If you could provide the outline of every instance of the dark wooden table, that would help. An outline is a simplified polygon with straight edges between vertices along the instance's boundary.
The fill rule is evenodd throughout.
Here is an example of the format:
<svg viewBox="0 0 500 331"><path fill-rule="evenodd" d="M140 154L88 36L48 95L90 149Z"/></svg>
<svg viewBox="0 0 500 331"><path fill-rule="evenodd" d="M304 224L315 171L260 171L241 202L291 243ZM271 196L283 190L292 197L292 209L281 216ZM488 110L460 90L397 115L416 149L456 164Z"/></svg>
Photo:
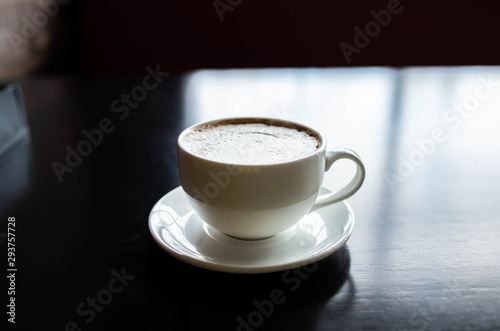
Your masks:
<svg viewBox="0 0 500 331"><path fill-rule="evenodd" d="M206 71L167 76L152 64L143 76L96 78L34 78L21 82L30 134L1 157L1 186L11 195L0 202L2 274L7 274L7 217L15 217L16 230L15 325L7 322L9 281L2 282L2 323L25 330L400 330L500 330L500 67L393 69L388 68ZM242 115L279 117L305 123L325 133L331 146L344 146L356 150L365 162L368 176L361 190L349 200L356 218L355 231L346 246L312 268L293 270L296 280L292 286L282 280L286 271L255 275L229 274L201 269L178 261L156 246L147 228L148 213L159 198L179 185L176 158L176 138L184 128L201 120ZM354 170L348 162L337 165L337 176L328 174L324 184L338 188ZM264 312L258 309L276 288L282 291L287 299Z"/></svg>

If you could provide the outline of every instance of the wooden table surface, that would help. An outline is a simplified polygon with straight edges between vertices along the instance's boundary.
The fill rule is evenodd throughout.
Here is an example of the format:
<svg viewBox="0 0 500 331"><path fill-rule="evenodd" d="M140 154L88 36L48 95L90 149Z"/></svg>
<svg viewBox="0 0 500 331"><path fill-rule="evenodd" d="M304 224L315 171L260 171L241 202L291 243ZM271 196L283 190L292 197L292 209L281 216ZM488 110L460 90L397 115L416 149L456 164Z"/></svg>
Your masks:
<svg viewBox="0 0 500 331"><path fill-rule="evenodd" d="M9 323L5 311L1 320L11 327L22 329L89 330L500 330L500 67L417 68L291 69L204 71L168 75L152 65L141 76L80 78L33 78L20 82L23 91L30 136L0 158L0 183L10 195L0 202L0 233L7 233L8 217L16 217L16 324ZM174 259L155 244L146 225L151 207L165 194L179 185L176 156L176 138L185 127L201 121L230 116L270 116L301 122L325 133L330 147L348 147L359 153L367 168L366 181L360 191L348 200L357 218L353 234L345 247L306 271L302 267L293 271L296 278L293 288L282 279L286 271L253 275L230 274L201 269ZM352 164L340 162L325 178L325 186L340 187L353 172ZM76 150L95 128L100 130L86 155L68 159L71 150ZM276 288L282 291L287 299L263 313L259 308ZM2 289L4 310L9 299L7 281ZM1 238L1 253L7 261L6 235Z"/></svg>

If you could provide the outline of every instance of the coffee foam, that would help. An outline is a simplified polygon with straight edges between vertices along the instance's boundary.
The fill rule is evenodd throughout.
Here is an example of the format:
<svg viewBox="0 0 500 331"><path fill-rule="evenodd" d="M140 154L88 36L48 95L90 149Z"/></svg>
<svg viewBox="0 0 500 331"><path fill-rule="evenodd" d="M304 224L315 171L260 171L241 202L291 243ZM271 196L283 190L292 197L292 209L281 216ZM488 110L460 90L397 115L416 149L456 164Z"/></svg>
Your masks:
<svg viewBox="0 0 500 331"><path fill-rule="evenodd" d="M283 163L309 156L319 148L320 142L319 137L301 127L290 127L261 123L237 123L229 122L225 123L203 125L186 134L182 141L184 147L194 154L215 161L236 164L245 164L250 165Z"/></svg>

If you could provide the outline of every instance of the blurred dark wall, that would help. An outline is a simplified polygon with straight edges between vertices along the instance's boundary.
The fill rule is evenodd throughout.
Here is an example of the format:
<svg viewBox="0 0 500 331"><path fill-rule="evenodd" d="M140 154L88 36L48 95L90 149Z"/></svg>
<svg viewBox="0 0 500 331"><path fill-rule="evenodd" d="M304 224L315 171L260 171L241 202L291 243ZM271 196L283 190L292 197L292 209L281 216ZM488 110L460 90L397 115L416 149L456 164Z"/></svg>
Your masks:
<svg viewBox="0 0 500 331"><path fill-rule="evenodd" d="M83 72L83 51L81 27L80 5L79 0L59 0L68 2L58 6L58 13L50 20L58 22L54 32L55 36L54 46L50 49L49 58L42 72L59 75L78 73ZM49 2L58 0L42 0L39 2Z"/></svg>
<svg viewBox="0 0 500 331"><path fill-rule="evenodd" d="M173 72L201 68L337 66L370 66L374 65L395 66L438 65L489 65L500 64L500 48L498 40L500 3L492 0L446 1L435 2L416 0L331 1L323 0L304 1L282 0L224 0L216 1L174 0L110 1L86 0L69 10L71 23L78 23L79 32L73 41L78 40L65 62L60 61L75 72L116 73L142 72L145 66L159 63L163 70ZM358 47L354 50L348 44L355 48L356 26L364 32L367 24L372 35L368 41L358 34ZM340 46L342 42L349 53L349 63ZM375 23L374 11L385 24ZM390 22L385 14L392 9ZM56 65L50 70L59 70ZM220 12L215 11L216 3Z"/></svg>

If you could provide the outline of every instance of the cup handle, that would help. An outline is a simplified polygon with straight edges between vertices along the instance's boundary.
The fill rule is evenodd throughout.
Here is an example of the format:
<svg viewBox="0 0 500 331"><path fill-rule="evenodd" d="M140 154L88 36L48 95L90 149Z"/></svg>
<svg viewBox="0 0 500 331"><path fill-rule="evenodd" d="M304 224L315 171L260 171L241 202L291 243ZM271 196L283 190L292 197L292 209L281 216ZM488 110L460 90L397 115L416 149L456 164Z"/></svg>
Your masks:
<svg viewBox="0 0 500 331"><path fill-rule="evenodd" d="M318 196L311 210L312 211L327 205L335 203L346 199L353 195L361 186L365 177L365 168L359 156L352 150L345 148L340 148L342 149L329 150L326 155L325 172L329 170L333 163L341 159L347 159L353 161L357 167L356 173L353 178L348 184L338 191Z"/></svg>

